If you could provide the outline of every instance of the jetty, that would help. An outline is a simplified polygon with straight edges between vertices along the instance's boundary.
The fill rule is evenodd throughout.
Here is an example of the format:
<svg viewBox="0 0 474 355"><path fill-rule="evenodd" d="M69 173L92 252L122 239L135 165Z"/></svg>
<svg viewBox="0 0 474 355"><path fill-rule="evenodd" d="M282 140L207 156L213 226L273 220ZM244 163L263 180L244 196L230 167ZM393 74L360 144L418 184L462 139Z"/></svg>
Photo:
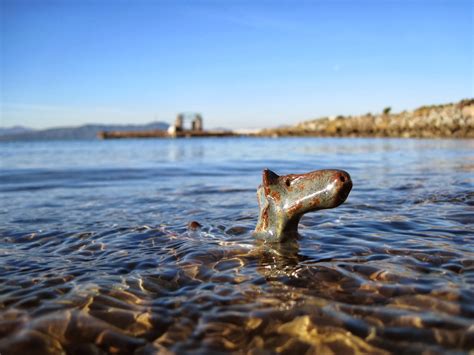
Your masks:
<svg viewBox="0 0 474 355"><path fill-rule="evenodd" d="M238 134L231 131L199 131L191 130L179 132L176 132L172 134L168 133L168 131L160 130L153 130L149 131L102 131L98 133L98 138L103 139L111 139L134 138L181 138L204 137L220 137L243 136L240 134Z"/></svg>
<svg viewBox="0 0 474 355"><path fill-rule="evenodd" d="M97 137L100 139L113 139L136 138L181 138L204 137L222 137L243 136L247 135L228 130L204 130L203 125L203 119L200 113L181 113L177 115L174 125L172 125L166 130L127 131L102 131L98 132ZM186 128L186 123L190 123L190 127Z"/></svg>

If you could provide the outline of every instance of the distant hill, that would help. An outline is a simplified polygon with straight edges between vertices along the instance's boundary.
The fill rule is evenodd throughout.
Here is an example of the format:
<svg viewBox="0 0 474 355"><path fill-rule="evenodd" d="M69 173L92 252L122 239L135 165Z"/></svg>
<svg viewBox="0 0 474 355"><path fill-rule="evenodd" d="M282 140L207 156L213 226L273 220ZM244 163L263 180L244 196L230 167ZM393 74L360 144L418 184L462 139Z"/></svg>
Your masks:
<svg viewBox="0 0 474 355"><path fill-rule="evenodd" d="M169 124L162 122L152 122L144 125L111 125L91 124L75 127L60 127L41 130L35 130L19 126L7 128L0 128L0 141L15 141L19 140L23 141L30 140L74 140L97 139L97 133L101 131L133 131L156 130L168 130Z"/></svg>
<svg viewBox="0 0 474 355"><path fill-rule="evenodd" d="M19 134L21 133L25 133L33 131L33 129L21 126L11 126L13 127L1 128L0 126L0 136L11 135Z"/></svg>

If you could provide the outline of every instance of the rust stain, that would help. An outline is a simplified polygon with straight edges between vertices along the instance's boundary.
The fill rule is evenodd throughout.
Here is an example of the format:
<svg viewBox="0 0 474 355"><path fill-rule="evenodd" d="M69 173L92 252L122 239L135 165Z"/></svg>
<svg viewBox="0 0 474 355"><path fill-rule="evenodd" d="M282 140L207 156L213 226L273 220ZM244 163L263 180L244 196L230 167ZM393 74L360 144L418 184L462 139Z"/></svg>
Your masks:
<svg viewBox="0 0 474 355"><path fill-rule="evenodd" d="M281 196L279 192L277 191L271 191L269 194L270 197L274 199L275 202L280 202L281 198Z"/></svg>
<svg viewBox="0 0 474 355"><path fill-rule="evenodd" d="M310 202L310 208L315 208L321 205L321 202L319 197L314 199Z"/></svg>
<svg viewBox="0 0 474 355"><path fill-rule="evenodd" d="M294 216L296 214L301 210L303 206L303 202L298 202L298 203L290 207L287 212L290 216Z"/></svg>
<svg viewBox="0 0 474 355"><path fill-rule="evenodd" d="M270 194L271 190L269 186L268 185L264 185L264 188L265 196L268 196Z"/></svg>
<svg viewBox="0 0 474 355"><path fill-rule="evenodd" d="M266 230L268 228L269 222L269 215L268 211L269 207L267 206L262 213L261 218L262 216L262 226L263 230Z"/></svg>

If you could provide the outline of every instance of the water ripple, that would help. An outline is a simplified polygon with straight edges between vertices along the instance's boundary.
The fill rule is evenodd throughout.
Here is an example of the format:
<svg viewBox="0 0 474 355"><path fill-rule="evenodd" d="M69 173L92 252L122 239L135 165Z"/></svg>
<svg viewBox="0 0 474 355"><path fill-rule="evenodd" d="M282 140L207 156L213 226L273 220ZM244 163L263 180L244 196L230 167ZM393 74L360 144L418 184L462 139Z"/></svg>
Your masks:
<svg viewBox="0 0 474 355"><path fill-rule="evenodd" d="M54 166L50 161L54 145L7 145L2 153L7 164L0 174L2 201L0 235L0 350L1 354L38 353L217 353L407 353L467 353L474 348L474 309L473 186L470 141L287 139L238 140L226 139L173 142L91 142L82 146L63 142ZM299 172L316 168L339 167L350 171L355 185L348 202L338 208L304 216L300 228L301 238L296 242L278 246L262 245L251 236L258 216L255 194L262 167L271 167L282 173ZM188 231L187 223L195 219L203 228Z"/></svg>

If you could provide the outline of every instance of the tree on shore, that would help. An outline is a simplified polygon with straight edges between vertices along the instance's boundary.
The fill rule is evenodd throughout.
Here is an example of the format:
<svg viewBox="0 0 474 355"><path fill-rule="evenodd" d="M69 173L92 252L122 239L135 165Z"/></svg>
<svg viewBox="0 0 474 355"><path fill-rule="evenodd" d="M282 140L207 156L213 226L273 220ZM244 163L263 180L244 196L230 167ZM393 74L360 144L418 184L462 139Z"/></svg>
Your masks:
<svg viewBox="0 0 474 355"><path fill-rule="evenodd" d="M386 115L388 115L391 111L391 107L385 107L383 110L383 114Z"/></svg>

